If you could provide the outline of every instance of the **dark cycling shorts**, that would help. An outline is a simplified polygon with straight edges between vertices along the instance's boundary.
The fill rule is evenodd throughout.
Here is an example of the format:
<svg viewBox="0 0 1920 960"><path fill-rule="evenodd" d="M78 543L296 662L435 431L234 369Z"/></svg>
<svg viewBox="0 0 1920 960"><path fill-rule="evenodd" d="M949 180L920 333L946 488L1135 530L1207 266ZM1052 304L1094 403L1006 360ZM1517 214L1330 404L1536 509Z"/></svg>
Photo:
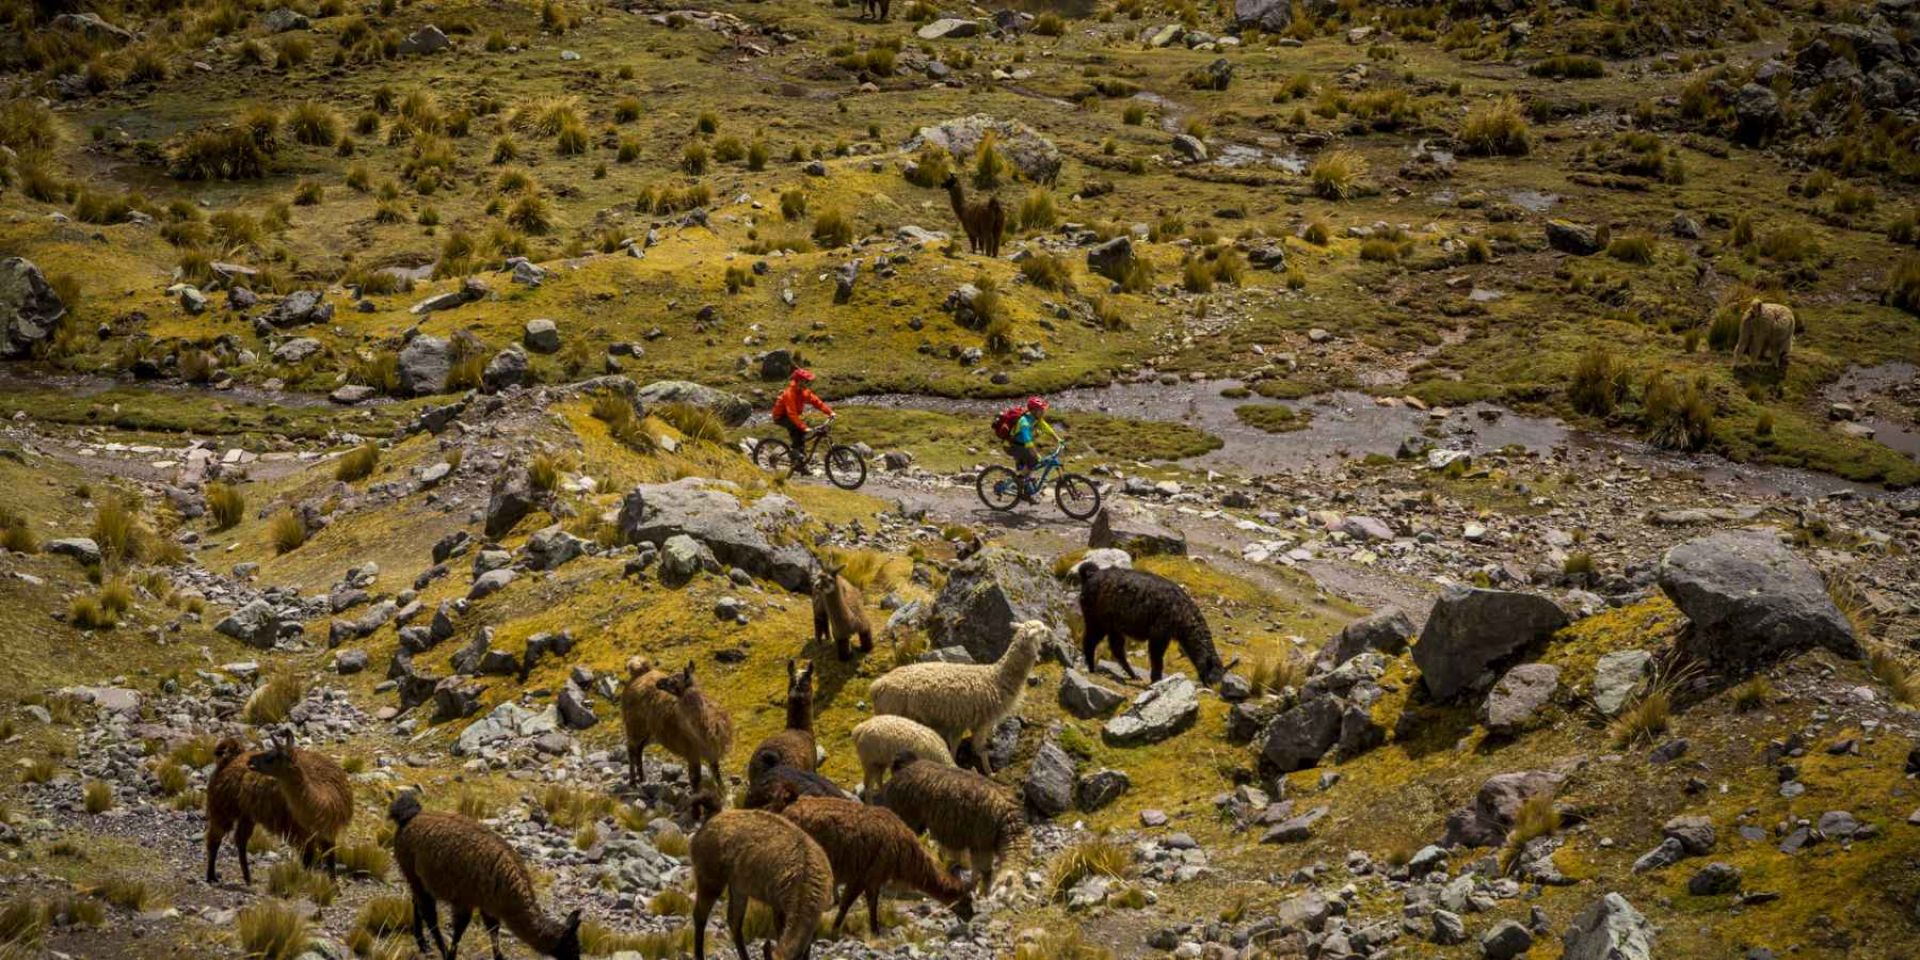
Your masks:
<svg viewBox="0 0 1920 960"><path fill-rule="evenodd" d="M1031 470L1037 467L1040 459L1036 451L1032 446L1014 443L1009 443L1008 447L1015 464L1020 470Z"/></svg>
<svg viewBox="0 0 1920 960"><path fill-rule="evenodd" d="M805 437L808 431L804 424L792 419L781 418L777 422L786 429L789 437L789 442L794 451L796 456L799 454Z"/></svg>

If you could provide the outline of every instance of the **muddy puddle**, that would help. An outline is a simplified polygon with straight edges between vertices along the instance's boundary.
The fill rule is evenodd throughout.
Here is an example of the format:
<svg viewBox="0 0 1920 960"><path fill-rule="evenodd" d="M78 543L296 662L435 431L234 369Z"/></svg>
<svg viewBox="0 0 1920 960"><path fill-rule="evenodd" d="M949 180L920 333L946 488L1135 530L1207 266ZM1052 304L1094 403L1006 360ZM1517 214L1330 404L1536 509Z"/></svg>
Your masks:
<svg viewBox="0 0 1920 960"><path fill-rule="evenodd" d="M1904 419L1895 419L1883 414L1903 403L1920 404L1920 367L1904 362L1891 362L1868 367L1854 367L1822 392L1825 403L1849 403L1861 412L1857 422L1874 430L1873 439L1911 458L1920 459L1920 423L1916 423L1912 415ZM1920 415L1920 408L1913 408L1909 414Z"/></svg>
<svg viewBox="0 0 1920 960"><path fill-rule="evenodd" d="M190 385L174 380L146 380L54 371L31 364L0 365L0 393L57 391L82 398L117 389L136 389L148 393L201 397L211 400L291 408L329 407L332 403L325 394L270 390L255 386L237 384L227 389ZM391 398L375 397L358 405L364 407L392 402Z"/></svg>
<svg viewBox="0 0 1920 960"><path fill-rule="evenodd" d="M1435 414L1400 403L1384 404L1366 393L1338 391L1290 401L1224 397L1221 390L1241 385L1235 380L1217 380L1179 383L1137 382L1071 390L1048 395L1057 412L1088 411L1145 420L1182 423L1209 432L1225 441L1221 448L1180 462L1184 467L1252 475L1307 471L1331 473L1347 461L1375 454L1394 456L1405 438L1425 434L1431 424L1438 434L1427 438L1434 447L1486 454L1514 445L1542 455L1558 453L1571 462L1605 470L1611 462L1672 474L1693 475L1755 495L1823 496L1845 490L1860 495L1886 495L1881 488L1810 471L1730 462L1718 457L1679 455L1627 440L1581 431L1558 419L1527 416L1493 404L1478 403ZM983 424L1006 405L1004 400L962 400L901 395L873 395L848 399L848 403L934 411L981 417ZM1308 427L1275 435L1242 423L1233 410L1246 403L1280 403L1311 415Z"/></svg>

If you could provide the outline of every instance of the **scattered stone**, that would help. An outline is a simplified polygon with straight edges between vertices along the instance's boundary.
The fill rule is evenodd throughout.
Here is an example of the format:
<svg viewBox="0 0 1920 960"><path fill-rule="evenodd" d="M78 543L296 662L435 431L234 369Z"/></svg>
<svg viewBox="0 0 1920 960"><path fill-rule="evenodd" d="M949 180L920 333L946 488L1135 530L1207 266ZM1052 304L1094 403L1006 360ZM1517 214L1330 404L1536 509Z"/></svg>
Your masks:
<svg viewBox="0 0 1920 960"><path fill-rule="evenodd" d="M1651 960L1653 953L1654 930L1651 924L1618 893L1609 893L1577 915L1563 936L1563 960Z"/></svg>
<svg viewBox="0 0 1920 960"><path fill-rule="evenodd" d="M1495 686L1484 705L1484 719L1488 728L1496 733L1513 734L1524 729L1535 720L1540 712L1550 701L1558 688L1560 668L1548 664L1530 663L1516 666L1507 672Z"/></svg>
<svg viewBox="0 0 1920 960"><path fill-rule="evenodd" d="M49 340L66 312L66 306L33 262L19 257L0 258L0 359L15 359L27 356L40 344Z"/></svg>
<svg viewBox="0 0 1920 960"><path fill-rule="evenodd" d="M1692 896L1712 896L1733 893L1739 889L1742 877L1740 871L1730 864L1722 862L1713 862L1700 869L1688 880L1687 889Z"/></svg>
<svg viewBox="0 0 1920 960"><path fill-rule="evenodd" d="M1057 697L1061 706L1078 719L1085 720L1107 715L1126 701L1124 696L1094 682L1078 670L1070 667L1064 671Z"/></svg>
<svg viewBox="0 0 1920 960"><path fill-rule="evenodd" d="M1183 675L1169 675L1140 694L1122 714L1109 721L1103 728L1104 739L1115 746L1134 746L1160 742L1181 733L1193 724L1199 713L1197 689L1192 681Z"/></svg>
<svg viewBox="0 0 1920 960"><path fill-rule="evenodd" d="M1616 715L1637 696L1651 668L1652 656L1645 650L1627 650L1605 654L1598 660L1593 685L1593 701L1602 714L1610 717Z"/></svg>

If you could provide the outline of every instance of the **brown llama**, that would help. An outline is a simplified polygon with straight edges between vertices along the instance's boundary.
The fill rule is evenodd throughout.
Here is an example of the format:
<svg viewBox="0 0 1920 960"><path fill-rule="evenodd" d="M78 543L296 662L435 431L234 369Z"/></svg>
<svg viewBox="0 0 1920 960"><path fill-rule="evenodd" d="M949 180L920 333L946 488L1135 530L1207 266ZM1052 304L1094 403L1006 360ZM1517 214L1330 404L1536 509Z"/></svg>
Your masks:
<svg viewBox="0 0 1920 960"><path fill-rule="evenodd" d="M270 777L277 782L293 819L310 838L301 858L310 867L319 854L325 853L329 875L337 875L336 843L353 819L353 791L346 773L336 761L316 751L295 748L291 732L283 729L275 737L270 749L252 754L246 763L252 772Z"/></svg>
<svg viewBox="0 0 1920 960"><path fill-rule="evenodd" d="M254 828L258 826L281 838L310 861L312 856L311 835L294 819L277 782L271 777L251 771L248 764L253 755L238 738L227 737L215 746L216 769L206 788L206 879L209 884L217 884L216 860L221 843L229 832L233 833L244 884L250 884L249 844Z"/></svg>
<svg viewBox="0 0 1920 960"><path fill-rule="evenodd" d="M891 0L862 0L863 16L881 22L887 21Z"/></svg>
<svg viewBox="0 0 1920 960"><path fill-rule="evenodd" d="M831 637L839 661L845 662L851 658L851 638L858 636L863 654L873 650L873 629L864 609L864 594L842 575L844 564L830 568L822 567L814 571L811 586L814 620L815 643L823 643Z"/></svg>
<svg viewBox="0 0 1920 960"><path fill-rule="evenodd" d="M740 960L750 960L745 929L748 900L759 900L770 908L774 917L772 942L767 946L766 960L807 960L821 913L833 904L834 879L827 854L803 829L781 816L763 810L735 810L715 814L692 839L690 847L696 899L692 914L695 960L705 960L705 937L712 910L723 893L727 898L726 922Z"/></svg>
<svg viewBox="0 0 1920 960"><path fill-rule="evenodd" d="M952 208L967 236L972 252L990 257L998 257L1002 235L1005 231L1006 215L996 195L984 201L968 202L956 174L949 173L943 185L948 192Z"/></svg>
<svg viewBox="0 0 1920 960"><path fill-rule="evenodd" d="M731 748L733 732L731 717L721 705L707 697L695 684L693 663L689 662L681 674L669 674L657 683L658 690L677 699L673 721L690 752L683 754L692 790L697 794L701 791L703 761L711 770L717 789L725 790L726 781L720 765Z"/></svg>
<svg viewBox="0 0 1920 960"><path fill-rule="evenodd" d="M816 770L817 748L813 725L813 667L810 662L801 667L791 658L788 662L788 682L786 700L786 727L762 741L750 757L746 779L750 785L759 779L766 771L779 766L787 766L806 771Z"/></svg>
<svg viewBox="0 0 1920 960"><path fill-rule="evenodd" d="M577 909L563 919L551 916L539 908L532 876L518 854L492 830L460 814L423 812L417 795L409 790L394 797L388 815L395 825L393 855L412 896L412 933L421 956L431 956L424 931L430 930L441 955L451 960L474 914L478 913L489 936L494 958L503 958L499 934L503 925L541 955L559 960L578 960L582 954L579 936L580 913ZM451 939L442 939L437 908L442 901L448 905L452 922Z"/></svg>

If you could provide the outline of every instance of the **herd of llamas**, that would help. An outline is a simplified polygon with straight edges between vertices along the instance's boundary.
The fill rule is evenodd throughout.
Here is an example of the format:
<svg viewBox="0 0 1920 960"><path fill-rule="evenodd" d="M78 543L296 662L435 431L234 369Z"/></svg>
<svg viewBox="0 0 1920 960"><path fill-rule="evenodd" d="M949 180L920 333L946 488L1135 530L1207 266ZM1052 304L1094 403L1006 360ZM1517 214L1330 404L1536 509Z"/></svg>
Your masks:
<svg viewBox="0 0 1920 960"><path fill-rule="evenodd" d="M808 957L821 914L837 908L831 929L837 935L854 905L864 898L872 931L881 932L880 894L888 886L908 887L965 919L1030 857L1026 808L1014 792L993 779L983 751L971 744L1018 710L1028 678L1053 633L1046 623L1019 623L1001 657L989 664L917 663L897 667L872 682L873 715L850 730L864 778L857 796L819 773L811 664L788 662L785 727L755 746L747 762L743 800L727 810L724 764L733 749L733 722L725 708L700 690L691 662L679 671L660 670L647 656L632 657L620 703L632 786L648 781L644 752L655 743L682 759L691 791L690 813L704 821L690 843L694 886L693 937L696 960L704 960L707 922L724 894L727 924L740 960L749 960L744 917L750 900L764 902L775 919L768 958L798 960ZM424 810L417 790L392 797L393 855L412 897L412 934L420 953L451 959L476 912L499 959L501 927L543 956L572 960L581 956L579 909L560 919L539 907L531 872L510 845L487 826L462 814ZM219 743L207 793L206 878L215 883L218 848L231 832L245 883L252 884L247 842L257 826L288 842L307 866L335 866L334 847L352 820L354 803L348 775L333 758L297 746L283 730L257 750L232 737ZM1082 565L1079 572L1087 667L1101 638L1129 676L1124 639L1145 639L1156 681L1169 645L1177 643L1209 684L1224 672L1201 611L1182 587L1153 573ZM813 578L817 632L846 655L849 636L872 645L860 593L834 569ZM953 867L943 867L921 840L930 837ZM444 903L452 929L443 935L438 911Z"/></svg>

